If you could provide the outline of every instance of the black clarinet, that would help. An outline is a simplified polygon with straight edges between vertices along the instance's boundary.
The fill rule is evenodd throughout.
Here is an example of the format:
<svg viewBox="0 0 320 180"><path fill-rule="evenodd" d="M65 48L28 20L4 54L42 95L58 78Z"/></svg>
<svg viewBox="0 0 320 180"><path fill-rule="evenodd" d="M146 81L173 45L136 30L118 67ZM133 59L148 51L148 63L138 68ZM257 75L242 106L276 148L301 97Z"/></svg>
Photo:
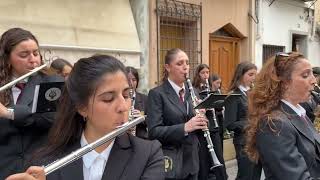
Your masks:
<svg viewBox="0 0 320 180"><path fill-rule="evenodd" d="M213 146L212 140L210 135L210 131L209 131L208 127L204 129L202 129L204 136L206 140L208 149L210 154L210 156L213 162L213 166L209 169L211 170L216 167L218 167L223 166L218 159L214 149ZM199 101L195 94L194 90L192 86L192 84L189 78L186 78L186 79L191 96L193 108L197 106ZM201 113L198 109L194 109L194 110L197 116L198 115L205 117L205 114Z"/></svg>

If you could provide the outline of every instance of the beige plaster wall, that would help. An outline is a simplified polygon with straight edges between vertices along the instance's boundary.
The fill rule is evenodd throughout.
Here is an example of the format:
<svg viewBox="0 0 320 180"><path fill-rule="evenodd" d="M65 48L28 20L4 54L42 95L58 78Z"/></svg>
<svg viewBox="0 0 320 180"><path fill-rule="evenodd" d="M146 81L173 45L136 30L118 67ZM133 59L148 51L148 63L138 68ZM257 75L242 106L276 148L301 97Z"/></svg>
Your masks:
<svg viewBox="0 0 320 180"><path fill-rule="evenodd" d="M249 10L250 0L202 0L202 12L203 16L202 23L202 55L204 64L209 62L209 34L214 32L230 22L240 33L246 37L240 43L240 59L250 59L250 55L249 42L248 40L250 27L248 15Z"/></svg>
<svg viewBox="0 0 320 180"><path fill-rule="evenodd" d="M13 27L20 27L25 28L33 32L39 40L40 44L83 47L85 51L90 53L103 52L102 48L113 49L125 49L135 51L140 51L140 44L130 6L129 0L91 0L89 1L77 0L0 0L0 32L2 34L6 30ZM68 49L59 48L60 56L63 56L63 53L69 51ZM73 53L83 51L80 49L72 49ZM96 48L100 49L99 51L93 50ZM139 65L139 58L136 63ZM83 52L78 54L84 54Z"/></svg>

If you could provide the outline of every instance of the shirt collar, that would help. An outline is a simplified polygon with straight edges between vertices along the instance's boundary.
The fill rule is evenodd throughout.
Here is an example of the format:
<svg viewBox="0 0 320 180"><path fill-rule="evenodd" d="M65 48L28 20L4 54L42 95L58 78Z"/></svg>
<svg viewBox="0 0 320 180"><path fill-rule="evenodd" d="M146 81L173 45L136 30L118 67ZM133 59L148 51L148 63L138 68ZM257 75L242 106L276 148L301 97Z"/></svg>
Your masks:
<svg viewBox="0 0 320 180"><path fill-rule="evenodd" d="M242 85L238 85L240 86L238 87L240 90L241 91L246 95L246 92L251 89L249 88L251 87L246 87Z"/></svg>
<svg viewBox="0 0 320 180"><path fill-rule="evenodd" d="M106 162L108 159L109 155L114 143L114 140L112 140L112 141L107 148L100 153L99 153L94 150L91 151L83 156L83 162L86 168L90 168L92 165L95 159L99 157L99 156L102 157ZM81 138L80 142L81 146L82 147L88 144L88 143L84 135L84 133L83 132Z"/></svg>
<svg viewBox="0 0 320 180"><path fill-rule="evenodd" d="M182 88L176 84L176 83L171 80L168 78L168 81L171 85L178 96L179 96L179 91L182 89L186 90L185 89L185 87L184 83Z"/></svg>
<svg viewBox="0 0 320 180"><path fill-rule="evenodd" d="M281 101L290 107L295 113L301 117L306 115L306 111L303 107L298 104L297 105L297 106L292 105L291 103L283 99L281 99Z"/></svg>

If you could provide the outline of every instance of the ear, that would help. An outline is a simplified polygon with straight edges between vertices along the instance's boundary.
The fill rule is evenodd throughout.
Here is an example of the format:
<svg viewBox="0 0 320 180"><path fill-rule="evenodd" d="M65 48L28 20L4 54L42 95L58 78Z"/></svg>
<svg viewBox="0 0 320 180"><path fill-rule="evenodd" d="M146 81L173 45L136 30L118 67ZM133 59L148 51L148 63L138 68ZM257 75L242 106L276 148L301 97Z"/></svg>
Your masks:
<svg viewBox="0 0 320 180"><path fill-rule="evenodd" d="M84 117L87 117L88 115L87 111L87 107L85 107L81 106L83 107L78 107L77 110L80 115Z"/></svg>
<svg viewBox="0 0 320 180"><path fill-rule="evenodd" d="M167 72L170 72L170 66L169 68L170 65L169 64L165 64L164 66Z"/></svg>

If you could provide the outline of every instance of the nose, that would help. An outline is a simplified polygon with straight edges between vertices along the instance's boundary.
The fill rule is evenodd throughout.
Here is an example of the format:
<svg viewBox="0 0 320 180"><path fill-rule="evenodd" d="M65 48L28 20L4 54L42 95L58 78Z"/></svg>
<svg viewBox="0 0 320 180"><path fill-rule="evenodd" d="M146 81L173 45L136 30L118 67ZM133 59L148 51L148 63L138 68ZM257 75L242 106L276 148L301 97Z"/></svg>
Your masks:
<svg viewBox="0 0 320 180"><path fill-rule="evenodd" d="M125 99L122 95L119 97L118 104L117 109L116 109L118 113L123 113L129 111L129 108L130 104L128 100L129 99Z"/></svg>
<svg viewBox="0 0 320 180"><path fill-rule="evenodd" d="M30 65L31 63L33 67L35 67L39 65L40 61L40 56L37 55L36 57L32 52L29 56L29 60L28 58Z"/></svg>

